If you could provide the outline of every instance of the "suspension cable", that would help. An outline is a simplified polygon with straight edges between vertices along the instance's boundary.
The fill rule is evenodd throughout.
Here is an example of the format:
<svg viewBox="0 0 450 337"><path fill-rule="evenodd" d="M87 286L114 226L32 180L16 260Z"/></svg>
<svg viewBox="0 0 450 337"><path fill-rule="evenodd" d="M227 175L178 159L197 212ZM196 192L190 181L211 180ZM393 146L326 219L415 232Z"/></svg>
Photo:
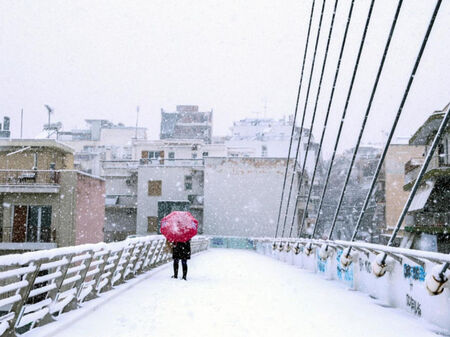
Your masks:
<svg viewBox="0 0 450 337"><path fill-rule="evenodd" d="M343 126L345 119L347 110L352 92L353 87L359 65L360 60L365 42L366 34L367 36L368 27L370 22L375 0L371 0L371 2L366 21L357 57L353 71L351 82L349 87L345 104L335 144L332 156L328 170L324 188L323 189L319 206L315 224L311 238L313 238L318 227L320 217L321 213L321 209L326 191L332 167L339 143Z"/></svg>
<svg viewBox="0 0 450 337"><path fill-rule="evenodd" d="M401 226L411 203L419 186L421 180L426 170L434 152L448 123L450 116L450 108L443 118L439 129L434 139L431 147L423 164L415 183L400 215L394 230L387 245L388 246L392 245ZM413 81L422 56L427 43L437 15L441 4L442 0L438 0L428 27L418 55L406 89L399 108L399 112L403 109L407 96ZM380 264L384 264L387 256L385 253Z"/></svg>
<svg viewBox="0 0 450 337"><path fill-rule="evenodd" d="M359 215L357 223L350 241L355 241L360 226L364 215L369 203L371 196L373 192L380 172L389 148L392 139L403 110L403 108L409 93L411 87L424 50L433 25L436 16L439 9L440 4L441 0L439 0L437 4L424 39L413 69L411 74L406 88L399 108L396 115L392 126L384 147L380 158L378 162L376 170L374 175L369 189L366 196L364 203ZM347 257L349 256L351 250L350 246L346 253Z"/></svg>
<svg viewBox="0 0 450 337"><path fill-rule="evenodd" d="M283 184L281 197L279 209L276 229L275 238L277 237L278 233L279 226L282 207L288 171L291 150L295 131L296 120L297 116L299 101L301 90L304 72L305 65L307 54L309 42L311 28L313 17L314 12L315 0L313 0L310 12L310 18L307 35L305 46L304 54L302 64L300 79L298 89L294 115L292 128L289 147ZM295 162L294 165L294 172L295 168L298 154L298 149L297 149ZM301 136L301 129L300 131L300 138Z"/></svg>
<svg viewBox="0 0 450 337"><path fill-rule="evenodd" d="M298 192L296 198L293 214L293 218L291 222L289 237L291 237L294 225L295 217L295 211L298 206L299 195L301 190L301 186L303 179L305 169L312 135L316 113L318 105L318 101L320 96L324 74L328 58L328 53L333 31L336 13L339 0L336 0L334 6L333 13L330 25L326 47L323 61L321 71L315 102L311 124L308 140L307 146L301 173L298 184L299 186ZM319 158L319 154L317 154L317 158ZM287 212L286 214L285 222L287 217Z"/></svg>
<svg viewBox="0 0 450 337"><path fill-rule="evenodd" d="M332 237L333 232L336 225L336 221L341 207L346 190L352 171L353 166L358 152L361 141L367 122L367 121L378 86L381 75L389 49L391 42L395 29L400 12L402 6L403 0L399 0L397 8L393 19L388 37L383 53L374 84L372 90L361 127L358 137L356 145L354 149L350 164L348 169L343 188L342 189L329 233L328 238L329 241Z"/></svg>
<svg viewBox="0 0 450 337"><path fill-rule="evenodd" d="M432 158L436 148L440 142L444 133L445 133L448 123L450 119L450 109L448 109L444 116L439 128L436 134L432 143L431 147L428 152L424 162L418 175L402 211L397 221L396 225L392 234L386 246L392 246L393 243L400 229L402 223L418 189L421 184L422 179L425 174L429 164ZM387 256L385 252L380 264L382 265L384 264Z"/></svg>
<svg viewBox="0 0 450 337"><path fill-rule="evenodd" d="M320 17L315 44L309 79L307 91L306 95L305 100L303 115L303 119L300 131L301 136L303 133L303 123L306 113L311 86L313 74L314 74L314 70L317 52L323 18L324 11L326 0L323 0L322 5ZM282 237L284 237L284 231L285 233L287 215L289 210L291 193L293 184L294 172L291 180L291 184L286 209L286 214L284 218L282 233ZM300 149L301 141L301 137L300 135L297 148ZM308 142L309 147L309 141L311 137L311 133L310 132ZM314 118L315 114L313 114L312 125L314 122ZM306 149L306 155L308 150Z"/></svg>
<svg viewBox="0 0 450 337"><path fill-rule="evenodd" d="M331 92L328 104L326 115L319 145L318 152L316 158L314 169L308 193L307 202L306 200L305 210L309 209L308 208L313 186L320 157L321 152L323 144L325 134L327 127L329 115L332 103L334 96L335 89L338 77L340 70L341 61L343 56L344 51L348 32L352 16L354 4L355 0L352 0L349 10L347 20L346 26L341 45L341 47L334 78ZM300 229L298 235L299 237L303 228L305 216L302 216L302 221Z"/></svg>

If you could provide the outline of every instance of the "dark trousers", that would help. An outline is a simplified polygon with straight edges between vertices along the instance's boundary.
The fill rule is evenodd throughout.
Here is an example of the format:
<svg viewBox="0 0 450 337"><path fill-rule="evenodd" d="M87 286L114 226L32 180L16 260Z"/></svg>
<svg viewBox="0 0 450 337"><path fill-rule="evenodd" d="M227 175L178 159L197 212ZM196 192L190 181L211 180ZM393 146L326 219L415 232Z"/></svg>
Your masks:
<svg viewBox="0 0 450 337"><path fill-rule="evenodd" d="M173 258L173 262L174 276L176 277L178 276L179 262L180 259ZM188 269L187 264L187 260L185 259L181 259L183 272L183 278L186 278Z"/></svg>

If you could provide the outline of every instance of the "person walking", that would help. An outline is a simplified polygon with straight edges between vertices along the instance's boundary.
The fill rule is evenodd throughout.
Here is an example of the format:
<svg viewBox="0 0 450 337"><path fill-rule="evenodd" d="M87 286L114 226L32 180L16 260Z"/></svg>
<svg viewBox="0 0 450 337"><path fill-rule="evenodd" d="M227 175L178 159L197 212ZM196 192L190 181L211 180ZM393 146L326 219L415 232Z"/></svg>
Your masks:
<svg viewBox="0 0 450 337"><path fill-rule="evenodd" d="M186 242L174 242L172 245L173 267L174 274L173 274L172 278L178 278L179 261L181 260L183 274L182 279L187 281L187 274L188 270L187 261L191 256L191 252L190 239Z"/></svg>

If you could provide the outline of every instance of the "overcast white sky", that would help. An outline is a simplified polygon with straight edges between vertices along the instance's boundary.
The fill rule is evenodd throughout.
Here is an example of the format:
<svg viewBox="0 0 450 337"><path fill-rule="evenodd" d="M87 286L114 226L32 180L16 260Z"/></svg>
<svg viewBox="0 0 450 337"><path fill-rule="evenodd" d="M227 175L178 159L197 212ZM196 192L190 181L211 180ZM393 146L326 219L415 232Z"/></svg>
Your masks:
<svg viewBox="0 0 450 337"><path fill-rule="evenodd" d="M205 0L188 1L178 0L103 0L38 0L1 0L0 8L0 116L9 115L12 119L13 137L20 137L20 109L24 109L24 137L30 138L39 133L47 119L45 103L56 109L52 119L61 121L66 129L84 127L85 118L102 118L134 126L137 104L141 107L139 125L149 128L149 138L157 139L159 135L160 109L174 110L176 104L194 104L205 110L214 109L214 135L226 135L233 120L263 115L264 105L267 100L267 117L281 118L293 113L310 7L310 0L267 0L227 1ZM382 131L388 129L397 109L435 3L431 0L405 0L399 23L375 100L364 142L381 142L384 138ZM450 100L450 1L443 1L442 6L404 111L404 115L398 129L398 136L410 136L432 111L443 108ZM353 146L374 78L397 2L393 0L377 0L346 123L342 148ZM357 0L330 123L330 130L325 138L327 155L334 139L370 0ZM324 114L330 91L350 0L340 0L332 43L315 125L316 139L320 136ZM334 0L327 0L326 13L306 119L308 128ZM305 80L309 75L311 53L308 58ZM316 0L316 15L323 0ZM318 20L315 15L313 41ZM300 104L303 110L304 94Z"/></svg>

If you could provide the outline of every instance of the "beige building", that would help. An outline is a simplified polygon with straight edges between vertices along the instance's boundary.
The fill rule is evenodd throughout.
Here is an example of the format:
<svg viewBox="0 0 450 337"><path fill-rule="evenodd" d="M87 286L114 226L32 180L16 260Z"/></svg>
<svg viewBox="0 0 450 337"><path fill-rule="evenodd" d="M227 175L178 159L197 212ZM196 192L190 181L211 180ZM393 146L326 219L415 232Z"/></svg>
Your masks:
<svg viewBox="0 0 450 337"><path fill-rule="evenodd" d="M0 141L0 241L0 249L2 253L51 248L103 241L105 181L101 179L78 171L73 170L73 149L54 140L45 140L16 140Z"/></svg>
<svg viewBox="0 0 450 337"><path fill-rule="evenodd" d="M386 155L384 166L385 188L385 214L386 228L388 232L393 230L409 195L409 192L404 190L403 187L405 183L405 163L414 159L420 160L423 158L424 150L424 146L404 144L391 144Z"/></svg>

